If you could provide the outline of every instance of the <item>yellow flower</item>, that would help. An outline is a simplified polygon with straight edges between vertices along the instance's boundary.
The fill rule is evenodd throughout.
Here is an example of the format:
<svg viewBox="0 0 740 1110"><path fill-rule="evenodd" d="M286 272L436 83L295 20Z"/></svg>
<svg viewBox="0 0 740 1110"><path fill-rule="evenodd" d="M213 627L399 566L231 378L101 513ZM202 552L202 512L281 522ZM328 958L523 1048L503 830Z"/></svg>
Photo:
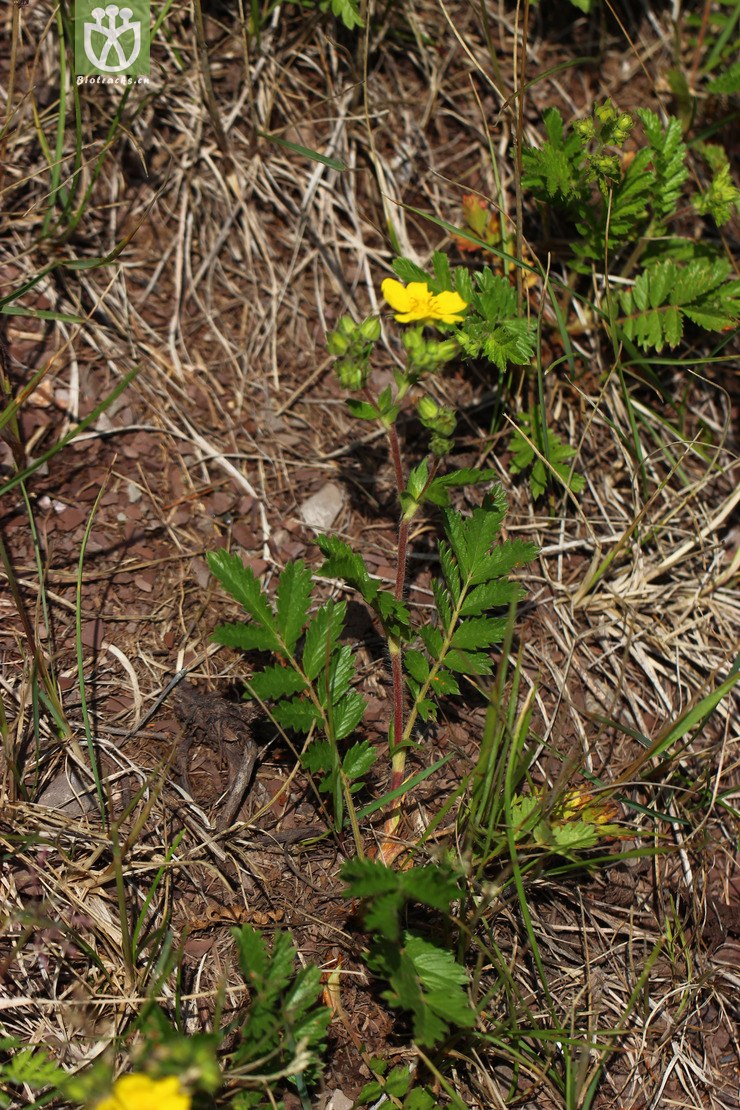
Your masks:
<svg viewBox="0 0 740 1110"><path fill-rule="evenodd" d="M461 313L468 305L457 292L444 291L436 295L432 294L426 282L411 282L405 287L398 281L390 278L384 280L381 287L382 295L396 313L395 319L400 323L427 322L457 323L463 320Z"/></svg>
<svg viewBox="0 0 740 1110"><path fill-rule="evenodd" d="M181 1090L179 1079L175 1076L155 1080L143 1074L124 1075L115 1082L111 1094L96 1105L95 1110L190 1110L191 1098Z"/></svg>

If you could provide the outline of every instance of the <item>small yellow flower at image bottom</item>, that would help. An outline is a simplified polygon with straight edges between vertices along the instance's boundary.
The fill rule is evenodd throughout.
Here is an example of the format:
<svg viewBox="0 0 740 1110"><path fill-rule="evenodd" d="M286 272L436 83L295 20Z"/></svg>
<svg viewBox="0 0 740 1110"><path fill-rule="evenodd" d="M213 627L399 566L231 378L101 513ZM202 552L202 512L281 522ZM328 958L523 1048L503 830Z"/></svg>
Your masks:
<svg viewBox="0 0 740 1110"><path fill-rule="evenodd" d="M445 291L434 295L425 282L412 282L405 286L397 280L388 278L382 282L381 289L384 298L395 312L395 318L399 323L428 322L439 322L449 324L461 322L463 318L460 314L467 308L467 304L457 292Z"/></svg>
<svg viewBox="0 0 740 1110"><path fill-rule="evenodd" d="M191 1098L181 1090L179 1079L175 1076L157 1079L141 1074L133 1074L120 1077L115 1083L109 1096L96 1104L94 1110L190 1110Z"/></svg>

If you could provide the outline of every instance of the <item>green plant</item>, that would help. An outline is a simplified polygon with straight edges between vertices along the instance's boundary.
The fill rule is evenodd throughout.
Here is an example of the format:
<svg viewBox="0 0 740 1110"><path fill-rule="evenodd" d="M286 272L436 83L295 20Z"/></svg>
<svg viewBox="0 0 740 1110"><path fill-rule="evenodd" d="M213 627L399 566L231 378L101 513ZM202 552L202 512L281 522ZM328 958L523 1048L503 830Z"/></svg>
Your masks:
<svg viewBox="0 0 740 1110"><path fill-rule="evenodd" d="M509 445L512 456L509 466L512 475L529 471L529 483L533 498L539 499L556 478L558 483L574 493L579 493L584 488L585 480L582 475L574 473L571 461L576 454L576 449L562 441L558 435L547 428L540 406L535 406L533 412L520 414L518 428L513 432Z"/></svg>
<svg viewBox="0 0 740 1110"><path fill-rule="evenodd" d="M51 1091L68 1103L132 1110L141 1105L160 1105L167 1110L189 1110L192 1101L210 1103L218 1091L229 1097L229 1104L242 1110L265 1110L276 1105L274 1096L290 1084L306 1096L307 1086L317 1078L325 1045L325 1035L331 1011L319 1001L322 971L313 964L296 969L297 954L289 932L278 933L270 950L260 933L247 924L233 930L240 966L249 994L249 1006L230 1022L222 1024L218 1009L214 1020L215 1032L187 1034L156 1003L146 1002L128 1034L115 1045L133 1064L133 1071L115 1081L111 1053L77 1074L70 1074L54 1064L43 1049L23 1046L17 1038L0 1038L0 1049L7 1058L0 1066L0 1108L11 1107L16 1088L25 1085L36 1092Z"/></svg>
<svg viewBox="0 0 740 1110"><path fill-rule="evenodd" d="M467 518L450 506L453 489L491 481L493 472L468 468L441 470L454 444L455 412L435 400L426 385L438 370L467 346L483 347L505 367L510 353L528 354L531 340L527 326L512 316L511 286L487 270L472 277L462 269L453 277L445 255L434 254L435 280L423 280L424 272L399 259L394 269L409 285L388 279L382 289L403 323L414 324L402 336L408 363L395 372L395 390L389 385L376 396L370 387L372 350L380 334L379 321L371 318L358 324L345 316L328 339L341 385L362 397L348 399L349 410L359 419L377 422L388 436L399 507L395 590L382 589L370 574L362 556L336 537L322 536L316 541L325 558L320 573L351 586L372 610L384 633L392 667L393 705L388 738L392 769L389 801L401 795L407 750L413 745L417 722L435 717L438 697L460 696L459 676L480 676L491 672L488 650L502 639L508 618L501 615L522 592L507 576L534 557L535 546L520 540L499 541L507 503L501 487L495 487ZM272 704L271 715L280 726L314 737L302 756L305 768L320 776L320 790L331 792L335 824L340 828L346 816L352 823L358 855L362 850L352 802L376 756L366 738L342 749L362 720L366 700L352 687L355 666L350 647L341 643L346 603L328 600L311 613L312 574L302 562L288 564L279 577L274 605L251 571L225 550L210 555L208 564L222 585L243 607L250 622L220 626L214 636L218 642L241 650L271 652L278 661L255 672L247 683L247 695ZM442 576L434 581L435 617L415 620L404 601L410 523L426 503L441 509L445 538L439 547ZM429 453L405 476L396 424L402 410L416 401L416 414L429 436ZM440 340L426 336L424 329L429 324L453 334ZM406 689L412 694L408 711Z"/></svg>
<svg viewBox="0 0 740 1110"><path fill-rule="evenodd" d="M432 1047L448 1036L451 1029L471 1029L476 1023L476 1014L467 993L469 979L465 968L456 961L451 950L455 945L448 928L446 936L434 938L417 927L404 928L402 924L408 905L416 903L430 908L449 920L450 905L462 897L461 875L448 864L439 863L398 871L393 870L380 861L356 858L343 866L342 876L347 884L344 896L363 899L365 926L372 935L371 949L365 958L369 968L390 984L383 996L391 1006L410 1012L413 1037L419 1045Z"/></svg>
<svg viewBox="0 0 740 1110"><path fill-rule="evenodd" d="M630 289L621 290L605 317L617 341L621 336L648 349L676 346L682 337L684 317L711 332L733 327L740 316L740 289L719 246L676 235L673 226L680 213L688 180L687 151L678 119L670 117L665 125L647 107L636 111L645 138L636 153L627 155L622 149L636 122L628 113L619 113L608 100L567 130L557 109L547 109L544 118L547 139L540 149L528 148L523 151L523 184L540 202L560 212L574 229L572 267L576 273L587 273L594 267L634 283ZM720 223L730 216L738 197L721 156L710 150L715 177L708 191L692 197L696 210Z"/></svg>

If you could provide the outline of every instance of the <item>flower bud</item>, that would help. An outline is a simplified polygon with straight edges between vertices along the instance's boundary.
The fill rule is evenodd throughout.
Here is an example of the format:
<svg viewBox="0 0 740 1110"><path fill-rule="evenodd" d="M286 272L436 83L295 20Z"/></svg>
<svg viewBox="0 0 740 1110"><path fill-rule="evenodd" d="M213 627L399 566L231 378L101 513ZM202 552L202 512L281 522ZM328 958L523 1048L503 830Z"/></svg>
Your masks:
<svg viewBox="0 0 740 1110"><path fill-rule="evenodd" d="M434 422L439 412L439 407L432 397L426 395L421 397L417 404L417 410L420 420L427 426Z"/></svg>
<svg viewBox="0 0 740 1110"><path fill-rule="evenodd" d="M348 359L342 359L336 363L334 368L340 383L343 388L353 391L361 390L365 386L369 373L369 367L361 362Z"/></svg>
<svg viewBox="0 0 740 1110"><path fill-rule="evenodd" d="M617 118L617 114L613 104L608 97L602 105L597 105L594 110L594 114L598 121L603 125L613 124Z"/></svg>
<svg viewBox="0 0 740 1110"><path fill-rule="evenodd" d="M627 113L621 113L615 125L614 136L614 140L615 144L620 146L624 143L630 132L633 126L634 122L631 116Z"/></svg>
<svg viewBox="0 0 740 1110"><path fill-rule="evenodd" d="M439 435L435 433L432 436L430 442L430 448L435 457L442 457L451 451L453 444L453 439Z"/></svg>
<svg viewBox="0 0 740 1110"><path fill-rule="evenodd" d="M451 436L454 432L457 422L456 414L452 408L445 406L441 406L434 422L434 430L441 435L446 436Z"/></svg>
<svg viewBox="0 0 740 1110"><path fill-rule="evenodd" d="M595 134L595 127L591 118L580 120L575 122L573 126L574 130L584 144L592 140Z"/></svg>
<svg viewBox="0 0 740 1110"><path fill-rule="evenodd" d="M366 318L359 326L358 330L363 339L374 344L380 338L381 330L380 318L372 316Z"/></svg>
<svg viewBox="0 0 740 1110"><path fill-rule="evenodd" d="M460 349L458 342L454 339L446 339L448 340L437 341L434 345L433 353L436 362L440 363L450 361L459 355Z"/></svg>
<svg viewBox="0 0 740 1110"><path fill-rule="evenodd" d="M327 348L330 354L338 357L347 353L350 345L349 339L338 331L333 331L328 334L327 339Z"/></svg>

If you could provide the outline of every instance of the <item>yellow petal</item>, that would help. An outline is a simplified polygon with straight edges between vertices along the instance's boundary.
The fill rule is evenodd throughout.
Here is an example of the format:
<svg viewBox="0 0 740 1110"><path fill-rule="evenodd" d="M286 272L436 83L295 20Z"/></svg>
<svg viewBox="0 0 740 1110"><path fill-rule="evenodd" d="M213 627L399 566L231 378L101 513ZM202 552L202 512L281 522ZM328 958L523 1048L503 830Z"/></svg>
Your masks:
<svg viewBox="0 0 740 1110"><path fill-rule="evenodd" d="M156 1080L141 1074L124 1075L117 1080L109 1097L97 1104L95 1110L189 1110L191 1101L190 1096L182 1092L178 1078L174 1076Z"/></svg>
<svg viewBox="0 0 740 1110"><path fill-rule="evenodd" d="M412 302L412 299L404 286L398 280L387 278L382 282L381 291L384 298L395 311L402 312L408 311Z"/></svg>
<svg viewBox="0 0 740 1110"><path fill-rule="evenodd" d="M467 304L460 295L459 293L451 291L443 291L434 298L435 302L435 308L441 319L448 323L455 322L462 318L456 314L463 312L467 308ZM454 317L454 319L448 319L448 317Z"/></svg>

